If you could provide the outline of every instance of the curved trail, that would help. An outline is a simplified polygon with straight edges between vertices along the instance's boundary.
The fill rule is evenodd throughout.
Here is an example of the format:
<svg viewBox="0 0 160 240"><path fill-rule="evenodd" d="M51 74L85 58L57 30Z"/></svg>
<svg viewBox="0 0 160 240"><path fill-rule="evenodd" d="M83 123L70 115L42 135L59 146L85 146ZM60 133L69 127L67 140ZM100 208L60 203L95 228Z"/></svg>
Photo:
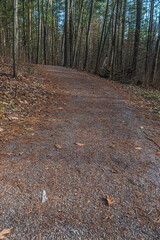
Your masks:
<svg viewBox="0 0 160 240"><path fill-rule="evenodd" d="M4 145L3 152L13 149L25 153L17 159L16 157L11 161L19 161L19 168L13 172L10 184L13 185L0 203L1 223L3 227L14 227L14 232L9 239L119 239L158 239L159 212L158 208L160 152L158 143L159 133L159 122L153 118L147 119L132 103L124 92L114 88L107 80L66 68L47 66L39 70L44 74L46 80L56 81L56 85L50 85L57 100L56 107L54 101L49 103L39 114L35 123L30 122L30 127L34 128L34 135L27 138L23 135L13 143ZM45 203L41 204L40 199L42 189L46 191L48 199ZM105 197L110 196L115 202L108 207ZM11 174L10 169L1 174L6 179L7 174ZM56 144L61 145L62 149L57 149ZM17 185L11 184L15 181Z"/></svg>

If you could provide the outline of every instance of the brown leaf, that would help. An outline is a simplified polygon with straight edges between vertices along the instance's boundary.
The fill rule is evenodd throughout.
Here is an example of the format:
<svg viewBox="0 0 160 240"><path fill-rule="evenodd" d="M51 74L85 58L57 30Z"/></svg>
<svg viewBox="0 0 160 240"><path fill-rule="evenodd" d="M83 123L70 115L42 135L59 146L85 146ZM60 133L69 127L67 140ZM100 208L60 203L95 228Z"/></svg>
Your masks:
<svg viewBox="0 0 160 240"><path fill-rule="evenodd" d="M63 148L61 145L57 144L54 146L58 149L56 150L60 149L64 149Z"/></svg>
<svg viewBox="0 0 160 240"><path fill-rule="evenodd" d="M12 152L8 153L6 153L7 156L11 156L12 154Z"/></svg>
<svg viewBox="0 0 160 240"><path fill-rule="evenodd" d="M18 117L13 117L15 116L11 117L12 120L18 120Z"/></svg>
<svg viewBox="0 0 160 240"><path fill-rule="evenodd" d="M84 146L86 144L78 143L74 143L79 146Z"/></svg>
<svg viewBox="0 0 160 240"><path fill-rule="evenodd" d="M0 232L0 239L6 239L5 235L7 235L11 233L12 228L8 229L5 229Z"/></svg>
<svg viewBox="0 0 160 240"><path fill-rule="evenodd" d="M108 195L107 196L106 200L108 205L110 206L116 202L112 200L114 199Z"/></svg>
<svg viewBox="0 0 160 240"><path fill-rule="evenodd" d="M22 154L23 156L23 152L19 152L20 157Z"/></svg>
<svg viewBox="0 0 160 240"><path fill-rule="evenodd" d="M111 169L112 174L113 173L117 173L117 170Z"/></svg>
<svg viewBox="0 0 160 240"><path fill-rule="evenodd" d="M134 149L138 150L142 150L142 148L141 147L137 147Z"/></svg>

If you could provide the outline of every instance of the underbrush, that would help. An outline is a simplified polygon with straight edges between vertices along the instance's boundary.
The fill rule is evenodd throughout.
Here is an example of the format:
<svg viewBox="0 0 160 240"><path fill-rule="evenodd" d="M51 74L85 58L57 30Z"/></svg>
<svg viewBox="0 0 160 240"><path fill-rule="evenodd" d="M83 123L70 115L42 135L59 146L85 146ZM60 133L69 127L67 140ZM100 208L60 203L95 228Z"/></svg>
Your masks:
<svg viewBox="0 0 160 240"><path fill-rule="evenodd" d="M5 119L15 115L27 115L35 108L37 104L41 104L45 101L47 96L43 83L40 79L41 78L40 74L39 74L35 72L30 75L23 72L18 71L18 75L16 78L12 78L12 76L10 73L10 65L0 63L0 68L0 119Z"/></svg>
<svg viewBox="0 0 160 240"><path fill-rule="evenodd" d="M160 91L156 90L148 90L144 89L140 89L136 92L139 94L143 97L147 99L149 99L153 100L157 102L160 102Z"/></svg>

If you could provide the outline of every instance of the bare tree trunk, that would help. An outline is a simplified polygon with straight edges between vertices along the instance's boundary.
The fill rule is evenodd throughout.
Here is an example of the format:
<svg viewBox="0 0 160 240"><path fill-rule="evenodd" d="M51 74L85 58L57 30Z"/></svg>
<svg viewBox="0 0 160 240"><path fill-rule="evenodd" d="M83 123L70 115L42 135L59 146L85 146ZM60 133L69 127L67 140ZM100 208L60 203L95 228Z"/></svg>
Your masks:
<svg viewBox="0 0 160 240"><path fill-rule="evenodd" d="M155 85L156 83L156 77L158 65L158 59L160 52L160 15L159 18L159 29L158 38L156 44L154 53L154 57L153 61L151 74L150 78L152 83Z"/></svg>
<svg viewBox="0 0 160 240"><path fill-rule="evenodd" d="M32 25L31 20L32 16L32 12L30 4L31 3L30 0L28 0L28 60L30 65L31 63L31 38L32 40L31 36L32 28L31 23Z"/></svg>
<svg viewBox="0 0 160 240"><path fill-rule="evenodd" d="M84 69L88 68L87 67L88 61L88 57L89 45L90 35L91 27L93 12L94 4L94 0L91 0L90 16L89 18L88 29L86 39L86 45L85 58L83 68Z"/></svg>
<svg viewBox="0 0 160 240"><path fill-rule="evenodd" d="M43 38L43 48L44 52L43 50L44 56L44 63L46 66L47 62L47 55L46 51L47 45L46 47L47 43L46 41L47 29L47 21L48 17L47 19L48 10L49 0L47 1L46 6L46 12L44 15L44 8L43 10L44 6L44 1L42 0L42 8L43 22L43 31L44 29ZM46 17L45 19L45 15L46 13Z"/></svg>
<svg viewBox="0 0 160 240"><path fill-rule="evenodd" d="M126 10L127 0L124 0L123 14L122 21L122 33L121 42L120 57L120 68L122 72L123 66L123 53L124 39L125 29L126 15Z"/></svg>
<svg viewBox="0 0 160 240"><path fill-rule="evenodd" d="M52 65L53 65L55 61L54 60L54 43L56 46L56 42L55 29L54 14L54 1L56 0L52 0L52 43L51 50L52 60L51 58ZM54 41L55 38L55 43Z"/></svg>
<svg viewBox="0 0 160 240"><path fill-rule="evenodd" d="M14 19L13 23L14 21L13 33L14 37L13 35L13 77L16 77L17 75L17 68L16 70L17 64L17 59L18 43L18 0L14 0Z"/></svg>
<svg viewBox="0 0 160 240"><path fill-rule="evenodd" d="M107 18L108 14L109 0L107 0L106 9L104 18L103 25L102 29L101 36L98 48L97 61L96 62L95 73L97 73L98 67L99 65L100 55L102 44L102 42L103 38L106 25Z"/></svg>
<svg viewBox="0 0 160 240"><path fill-rule="evenodd" d="M81 9L79 14L79 18L78 25L77 34L75 44L74 54L73 67L75 67L76 63L77 54L79 41L81 29L81 23L83 12L84 0L82 0Z"/></svg>
<svg viewBox="0 0 160 240"><path fill-rule="evenodd" d="M65 44L64 49L64 66L68 66L69 62L69 0L65 0L65 30L64 28L65 32L65 41L64 46Z"/></svg>
<svg viewBox="0 0 160 240"><path fill-rule="evenodd" d="M119 71L121 66L120 61L120 26L121 22L120 21L122 9L122 1L124 0L120 0L120 4L119 2L120 5L118 7L118 11L117 15L118 13L117 26L117 40L115 44L116 49L115 60L115 70L118 70Z"/></svg>
<svg viewBox="0 0 160 240"><path fill-rule="evenodd" d="M113 28L114 28L112 40L110 54L110 58L109 56L110 61L109 66L111 66L111 75L113 79L115 68L115 61L116 45L116 38L117 28L117 24L119 9L119 4L120 0L117 0L117 3L116 14L114 26Z"/></svg>
<svg viewBox="0 0 160 240"><path fill-rule="evenodd" d="M104 50L104 47L108 38L108 36L110 32L111 27L114 17L114 12L116 5L116 4L118 0L115 0L112 10L112 11L109 22L107 29L107 30L104 35L104 38L101 49L99 59L102 57L102 54ZM105 58L103 62L103 66L106 66L107 58L109 51L108 49L107 54L105 54Z"/></svg>
<svg viewBox="0 0 160 240"><path fill-rule="evenodd" d="M135 37L134 44L134 50L133 54L132 67L132 76L136 75L137 63L138 51L139 47L140 33L141 27L141 23L142 7L142 0L137 0L137 10L136 25Z"/></svg>
<svg viewBox="0 0 160 240"><path fill-rule="evenodd" d="M39 54L40 40L40 23L41 25L40 20L40 0L37 0L38 4L38 32L37 47L37 53L36 64L40 63L39 62Z"/></svg>
<svg viewBox="0 0 160 240"><path fill-rule="evenodd" d="M150 18L148 32L147 47L146 57L145 68L145 84L148 88L149 84L149 71L150 55L149 57L151 50L151 42L152 34L153 22L153 18L154 4L154 0L151 0L151 3Z"/></svg>
<svg viewBox="0 0 160 240"><path fill-rule="evenodd" d="M70 67L72 67L73 61L73 22L72 18L73 12L72 13L73 5L73 0L70 0L70 12L69 23L69 27L70 33L69 31L70 37Z"/></svg>

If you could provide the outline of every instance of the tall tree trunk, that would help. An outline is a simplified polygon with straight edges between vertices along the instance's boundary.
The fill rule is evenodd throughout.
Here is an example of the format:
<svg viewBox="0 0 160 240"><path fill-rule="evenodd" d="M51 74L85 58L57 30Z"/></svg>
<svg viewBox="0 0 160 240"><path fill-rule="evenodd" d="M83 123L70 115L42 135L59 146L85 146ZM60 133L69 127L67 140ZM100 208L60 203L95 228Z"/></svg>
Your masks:
<svg viewBox="0 0 160 240"><path fill-rule="evenodd" d="M116 45L116 38L117 28L117 24L119 9L119 4L120 0L117 0L116 15L115 19L115 23L113 24L112 31L113 31L112 38L110 53L109 62L110 60L109 65L110 68L111 66L111 76L113 79L115 68L115 61Z"/></svg>
<svg viewBox="0 0 160 240"><path fill-rule="evenodd" d="M98 67L99 65L100 55L102 44L102 42L103 38L106 25L107 18L108 14L109 0L107 0L106 9L104 18L103 25L102 29L101 36L98 48L97 61L96 62L95 73L97 73Z"/></svg>
<svg viewBox="0 0 160 240"><path fill-rule="evenodd" d="M72 11L73 7L73 0L70 0L70 14L69 23L69 27L70 33L69 31L70 37L69 36L70 40L70 67L72 67L73 61L73 22L72 18L73 12L72 13L73 9Z"/></svg>
<svg viewBox="0 0 160 240"><path fill-rule="evenodd" d="M156 77L158 65L158 61L160 53L160 15L159 17L159 30L158 37L155 48L153 61L152 65L152 69L150 78L152 83L155 85L156 85Z"/></svg>
<svg viewBox="0 0 160 240"><path fill-rule="evenodd" d="M135 35L134 46L133 58L132 63L132 76L135 76L136 75L137 63L138 52L139 46L140 37L141 23L142 7L142 0L137 0L137 10L136 25Z"/></svg>
<svg viewBox="0 0 160 240"><path fill-rule="evenodd" d="M93 12L94 4L94 0L91 0L90 16L89 19L88 28L86 38L86 45L85 54L85 58L84 62L83 69L86 69L87 68L88 60L89 45L90 35L91 27Z"/></svg>
<svg viewBox="0 0 160 240"><path fill-rule="evenodd" d="M38 6L38 32L37 47L37 53L36 64L40 63L39 62L39 54L40 40L40 23L41 25L40 18L40 0L37 0Z"/></svg>
<svg viewBox="0 0 160 240"><path fill-rule="evenodd" d="M121 24L120 20L122 13L121 14L122 8L122 4L123 0L120 0L118 8L118 12L117 15L118 13L117 22L117 40L115 44L116 45L115 48L116 46L115 61L115 70L118 70L119 71L121 66L120 63L120 24Z"/></svg>
<svg viewBox="0 0 160 240"><path fill-rule="evenodd" d="M13 26L14 24L13 31L13 36L14 34L13 39L13 77L16 77L17 75L17 68L16 70L17 64L17 58L18 42L18 0L14 0L14 19L13 24L14 22Z"/></svg>
<svg viewBox="0 0 160 240"><path fill-rule="evenodd" d="M32 12L31 5L29 4L31 4L30 0L28 0L28 60L30 65L31 61L31 41L32 37L31 39L32 26L31 23L32 25L31 19L32 21Z"/></svg>
<svg viewBox="0 0 160 240"><path fill-rule="evenodd" d="M120 57L120 68L122 72L123 69L123 52L124 40L125 28L126 16L126 12L127 0L124 0L123 12L122 23L122 31L121 42Z"/></svg>
<svg viewBox="0 0 160 240"><path fill-rule="evenodd" d="M5 21L6 26L5 31L6 47L6 57L8 57L9 49L9 44L8 31L8 24L7 11L7 1L5 1L5 10L6 14Z"/></svg>
<svg viewBox="0 0 160 240"><path fill-rule="evenodd" d="M115 0L112 10L112 12L110 16L109 25L108 23L107 31L105 31L104 38L101 49L99 59L103 58L102 57L102 53L104 52L104 48L107 40L109 38L109 34L111 29L112 22L113 24L114 14L115 8L118 0ZM107 52L107 54L105 54L105 58L103 62L103 66L104 66L108 65L106 64L107 60L107 57L109 53L109 49ZM112 29L113 31L113 28Z"/></svg>
<svg viewBox="0 0 160 240"><path fill-rule="evenodd" d="M26 11L25 6L25 0L23 0L22 4L23 2L23 42L25 48L26 46L26 25L25 12Z"/></svg>
<svg viewBox="0 0 160 240"><path fill-rule="evenodd" d="M75 42L74 57L73 63L73 67L75 67L76 63L77 54L79 41L81 29L81 24L83 12L84 6L84 0L82 0L81 9L80 8L79 18L77 32L77 34Z"/></svg>
<svg viewBox="0 0 160 240"><path fill-rule="evenodd" d="M53 40L56 39L55 33L55 29L54 14L54 1L56 0L52 0L52 41L51 52L52 58L51 61L53 66L54 62L54 44L56 44L56 41Z"/></svg>
<svg viewBox="0 0 160 240"><path fill-rule="evenodd" d="M43 46L44 62L45 66L47 63L47 54L46 50L47 46L46 38L47 32L47 23L48 15L47 17L48 11L49 0L47 0L45 12L44 14L44 1L42 0L42 7L43 23L43 32L44 30L43 35Z"/></svg>
<svg viewBox="0 0 160 240"><path fill-rule="evenodd" d="M65 0L65 30L64 28L65 32L65 40L64 45L65 43L64 48L64 66L68 66L69 62L69 0Z"/></svg>
<svg viewBox="0 0 160 240"><path fill-rule="evenodd" d="M149 71L150 73L149 69L150 61L150 55L149 57L151 50L151 44L152 34L153 22L153 18L154 4L154 0L151 0L151 3L150 18L148 32L147 47L146 57L145 68L145 84L148 88L149 84Z"/></svg>

